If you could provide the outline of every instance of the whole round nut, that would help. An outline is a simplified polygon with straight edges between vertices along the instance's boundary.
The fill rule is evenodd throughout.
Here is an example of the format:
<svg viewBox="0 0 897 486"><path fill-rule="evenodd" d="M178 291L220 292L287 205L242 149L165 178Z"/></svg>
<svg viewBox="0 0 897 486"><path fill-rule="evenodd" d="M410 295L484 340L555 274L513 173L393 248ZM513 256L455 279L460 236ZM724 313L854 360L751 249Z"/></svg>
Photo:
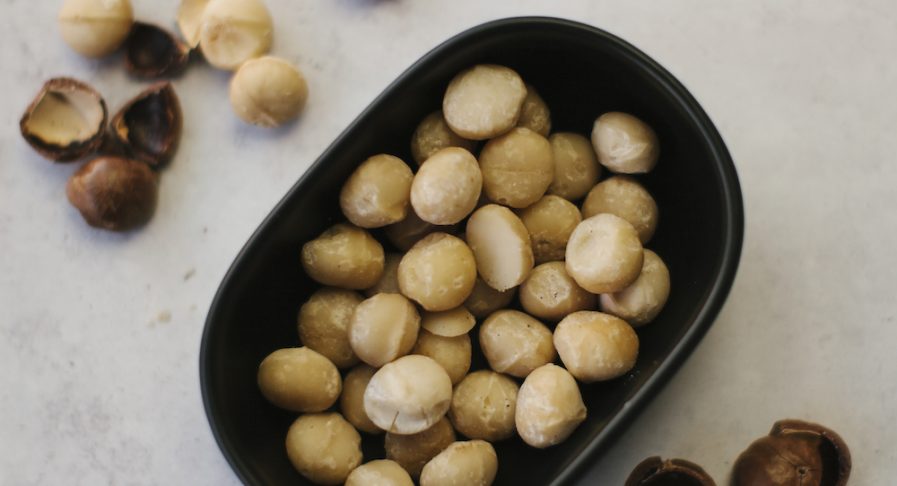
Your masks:
<svg viewBox="0 0 897 486"><path fill-rule="evenodd" d="M348 328L353 314L358 304L362 302L362 297L353 291L335 288L324 288L315 292L301 307L298 317L298 334L303 345L325 356L339 368L344 368L352 366L358 362L358 358L352 350L348 338Z"/></svg>
<svg viewBox="0 0 897 486"><path fill-rule="evenodd" d="M400 465L415 479L419 477L424 465L439 453L454 442L456 438L455 433L447 418L443 417L431 427L419 433L407 435L402 435L388 432L385 437L385 449L387 458L396 462Z"/></svg>
<svg viewBox="0 0 897 486"><path fill-rule="evenodd" d="M515 296L516 288L503 291L496 290L484 282L481 278L477 277L473 290L463 305L477 318L484 318L496 311L508 306Z"/></svg>
<svg viewBox="0 0 897 486"><path fill-rule="evenodd" d="M400 293L398 282L398 266L403 255L398 253L387 253L385 256L384 270L381 277L375 285L363 291L368 298L380 293Z"/></svg>
<svg viewBox="0 0 897 486"><path fill-rule="evenodd" d="M647 173L655 167L659 156L659 142L653 129L641 120L630 114L618 112L610 112L602 115L594 122L591 138L592 145L601 164L613 172L626 174Z"/></svg>
<svg viewBox="0 0 897 486"><path fill-rule="evenodd" d="M268 401L281 408L297 412L319 412L327 409L335 403L341 392L341 378L337 369L326 357L306 347L279 349L268 355L260 364L257 377L259 389Z"/></svg>
<svg viewBox="0 0 897 486"><path fill-rule="evenodd" d="M490 443L480 440L454 442L428 462L421 471L420 486L453 486L457 485L474 486L490 486L493 482L497 473L498 465L497 456L493 447Z"/></svg>
<svg viewBox="0 0 897 486"><path fill-rule="evenodd" d="M103 142L107 117L107 107L101 95L93 88L84 82L71 78L52 78L46 82L28 107L20 120L20 130L22 135L32 148L46 158L56 161L72 161L85 156L97 150Z"/></svg>
<svg viewBox="0 0 897 486"><path fill-rule="evenodd" d="M355 309L348 328L348 339L352 349L361 360L374 367L379 367L409 353L417 340L420 318L416 308L407 298L399 294L389 293L380 293L361 302Z"/></svg>
<svg viewBox="0 0 897 486"><path fill-rule="evenodd" d="M421 165L411 184L410 199L415 213L423 220L436 225L449 225L457 223L469 215L474 209L480 196L482 185L482 176L476 158L464 148L448 147L433 154Z"/></svg>
<svg viewBox="0 0 897 486"><path fill-rule="evenodd" d="M566 316L555 328L553 340L558 353L567 370L580 381L586 383L609 380L624 375L634 367L638 355L639 343L638 336L629 324L614 316L594 311L579 311Z"/></svg>
<svg viewBox="0 0 897 486"><path fill-rule="evenodd" d="M299 69L287 61L276 57L266 56L248 60L241 64L231 80L229 87L229 98L232 108L239 118L248 123L264 127L278 127L296 118L305 106L308 96L308 87L305 78Z"/></svg>
<svg viewBox="0 0 897 486"><path fill-rule="evenodd" d="M586 218L602 213L609 213L620 217L631 223L638 233L640 241L644 244L652 238L658 222L658 207L654 199L644 187L632 178L625 176L614 176L603 181L592 188L582 206L582 216Z"/></svg>
<svg viewBox="0 0 897 486"><path fill-rule="evenodd" d="M386 154L379 154L365 160L352 174L344 184L340 193L340 206L349 221L358 226L365 228L375 228L384 226L404 220L408 212L410 193L414 176L410 168L400 158Z"/></svg>
<svg viewBox="0 0 897 486"><path fill-rule="evenodd" d="M476 266L480 277L491 287L500 291L505 291L522 283L533 268L534 260L530 237L525 225L512 211L505 207L493 204L489 204L475 211L468 220L466 228L466 239L476 259Z"/></svg>
<svg viewBox="0 0 897 486"><path fill-rule="evenodd" d="M519 391L515 416L516 427L519 435L528 445L538 448L546 448L564 441L585 420L587 413L576 380L563 368L549 363L535 370L527 376Z"/></svg>
<svg viewBox="0 0 897 486"><path fill-rule="evenodd" d="M526 84L527 94L521 109L521 113L517 123L517 127L525 127L547 138L551 129L551 117L549 108L533 86Z"/></svg>
<svg viewBox="0 0 897 486"><path fill-rule="evenodd" d="M547 363L554 361L557 356L552 340L551 332L545 325L523 312L507 309L498 311L489 316L480 326L479 335L480 346L491 368L496 371L520 378L526 377L533 370Z"/></svg>
<svg viewBox="0 0 897 486"><path fill-rule="evenodd" d="M93 58L106 56L116 50L126 39L132 27L133 21L133 12L129 0L65 0L59 12L58 19L60 31L64 41L74 50L82 55Z"/></svg>
<svg viewBox="0 0 897 486"><path fill-rule="evenodd" d="M418 336L418 341L410 353L430 357L443 367L447 373L453 385L461 381L467 373L471 365L472 349L470 337L466 334L450 337L436 335L425 330L421 330Z"/></svg>
<svg viewBox="0 0 897 486"><path fill-rule="evenodd" d="M419 165L435 153L447 147L458 147L470 151L474 150L475 142L465 139L451 131L444 119L442 111L438 110L425 117L416 128L411 140L411 151L413 159Z"/></svg>
<svg viewBox="0 0 897 486"><path fill-rule="evenodd" d="M566 253L566 271L583 289L596 294L616 292L624 289L636 280L641 271L644 252L635 229L629 222L615 215L602 213L583 220L574 230L567 244Z"/></svg>
<svg viewBox="0 0 897 486"><path fill-rule="evenodd" d="M261 56L269 51L273 38L273 23L270 15L262 0L212 0L204 7L200 23L199 38L203 56L214 67L226 70L235 70L248 60Z"/></svg>
<svg viewBox="0 0 897 486"><path fill-rule="evenodd" d="M447 88L443 101L443 111L446 122L454 133L471 140L481 140L493 137L507 131L516 125L528 90L519 75L511 69L503 66L483 64L465 70L454 77Z"/></svg>
<svg viewBox="0 0 897 486"><path fill-rule="evenodd" d="M368 384L377 370L369 366L362 364L352 369L343 380L343 389L340 398L340 410L347 421L360 431L372 434L378 434L383 432L382 428L377 427L370 419L364 409L364 404L363 397Z"/></svg>
<svg viewBox="0 0 897 486"><path fill-rule="evenodd" d="M662 260L655 252L645 249L642 269L638 278L628 287L618 292L600 295L601 310L625 320L631 325L636 328L651 322L660 312L666 303L670 293L670 273Z"/></svg>
<svg viewBox="0 0 897 486"><path fill-rule="evenodd" d="M518 127L501 136L492 139L485 145L480 153L479 160L483 178L483 188L486 195L491 201L514 208L524 208L538 201L545 193L554 178L554 165L551 145L545 137L527 128Z"/></svg>
<svg viewBox="0 0 897 486"><path fill-rule="evenodd" d="M637 465L630 474L624 486L652 486L673 485L696 486L717 486L712 478L698 465L689 461L681 459L673 459L663 460L659 457L655 456L646 459Z"/></svg>
<svg viewBox="0 0 897 486"><path fill-rule="evenodd" d="M455 388L449 415L456 429L462 434L472 439L480 439L494 442L509 438L515 434L515 414L519 387L513 380L501 374L487 370L480 370L467 375Z"/></svg>
<svg viewBox="0 0 897 486"><path fill-rule="evenodd" d="M362 463L361 438L358 432L338 413L317 413L303 415L296 419L289 428L286 439L286 449L289 460L302 475L315 483L325 485L334 485L343 484L349 475L349 473Z"/></svg>
<svg viewBox="0 0 897 486"><path fill-rule="evenodd" d="M399 285L403 295L407 296L415 301L428 311L439 311L452 309L462 304L470 294L476 280L477 263L471 250L462 239L443 233L432 233L416 243L403 257L398 269Z"/></svg>
<svg viewBox="0 0 897 486"><path fill-rule="evenodd" d="M329 228L316 238L303 245L301 255L302 266L309 277L322 284L348 289L365 289L377 284L384 270L385 258L382 246L366 230L347 224L340 223Z"/></svg>
<svg viewBox="0 0 897 486"><path fill-rule="evenodd" d="M558 261L565 259L566 246L570 236L577 225L582 221L582 217L577 207L567 200L555 195L546 195L530 206L520 211L519 216L530 236L533 253L536 264L552 261Z"/></svg>
<svg viewBox="0 0 897 486"><path fill-rule="evenodd" d="M559 321L569 314L579 311L595 309L598 302L598 297L581 288L567 273L564 262L549 262L535 267L520 288L519 294L521 305L526 312L538 318L555 322Z"/></svg>
<svg viewBox="0 0 897 486"><path fill-rule="evenodd" d="M443 417L449 409L452 392L451 380L445 370L435 361L429 357L417 355L405 356L385 365L377 371L367 386L364 396L364 407L369 418L379 427L389 432L406 435L421 432L431 427Z"/></svg>
<svg viewBox="0 0 897 486"><path fill-rule="evenodd" d="M576 133L561 132L550 135L549 141L551 145L555 169L554 178L547 192L564 198L571 201L578 200L587 194L598 181L602 172L600 164L589 140L585 137Z"/></svg>
<svg viewBox="0 0 897 486"><path fill-rule="evenodd" d="M103 156L93 159L73 174L66 185L66 194L69 201L78 210L89 225L107 230L122 231L132 229L144 224L151 218L156 206L158 187L158 176L146 164L130 159Z"/></svg>
<svg viewBox="0 0 897 486"><path fill-rule="evenodd" d="M453 337L465 335L475 326L476 321L473 315L463 306L445 311L435 312L424 311L422 316L421 327L429 332L438 336L449 337Z"/></svg>
<svg viewBox="0 0 897 486"><path fill-rule="evenodd" d="M396 462L389 460L375 460L362 465L354 469L349 475L344 486L415 486L409 474Z"/></svg>

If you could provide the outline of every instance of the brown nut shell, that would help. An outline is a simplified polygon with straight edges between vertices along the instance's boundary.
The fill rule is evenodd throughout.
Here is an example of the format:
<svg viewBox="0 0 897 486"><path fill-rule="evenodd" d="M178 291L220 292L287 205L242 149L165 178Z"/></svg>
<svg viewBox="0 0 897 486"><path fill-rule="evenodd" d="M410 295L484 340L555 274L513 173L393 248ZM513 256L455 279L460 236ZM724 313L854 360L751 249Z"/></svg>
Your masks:
<svg viewBox="0 0 897 486"><path fill-rule="evenodd" d="M151 86L137 95L116 113L111 119L110 128L112 138L126 153L155 167L163 165L174 155L182 133L182 115L180 103L172 85L168 82L160 82Z"/></svg>
<svg viewBox="0 0 897 486"><path fill-rule="evenodd" d="M155 210L158 190L158 176L145 163L117 157L99 157L90 161L73 174L66 186L66 195L71 204L78 209L84 219L89 225L99 228L116 231L123 231L135 228L144 224L151 218Z"/></svg>
<svg viewBox="0 0 897 486"><path fill-rule="evenodd" d="M637 465L630 474L624 486L716 486L715 482L699 465L683 459L672 459L664 460L657 456L646 459Z"/></svg>
<svg viewBox="0 0 897 486"><path fill-rule="evenodd" d="M98 149L103 142L104 130L108 114L105 102L96 90L84 82L71 78L53 78L46 82L26 110L20 120L20 130L22 135L32 148L46 158L56 161L71 161L81 158Z"/></svg>
<svg viewBox="0 0 897 486"><path fill-rule="evenodd" d="M129 73L142 78L154 78L176 74L184 68L189 58L190 48L172 33L155 25L136 21L125 43L125 67Z"/></svg>
<svg viewBox="0 0 897 486"><path fill-rule="evenodd" d="M431 427L419 433L408 435L401 435L388 432L385 437L385 449L387 458L398 463L415 479L419 477L422 469L430 460L454 442L456 438L455 432L447 418L443 417Z"/></svg>

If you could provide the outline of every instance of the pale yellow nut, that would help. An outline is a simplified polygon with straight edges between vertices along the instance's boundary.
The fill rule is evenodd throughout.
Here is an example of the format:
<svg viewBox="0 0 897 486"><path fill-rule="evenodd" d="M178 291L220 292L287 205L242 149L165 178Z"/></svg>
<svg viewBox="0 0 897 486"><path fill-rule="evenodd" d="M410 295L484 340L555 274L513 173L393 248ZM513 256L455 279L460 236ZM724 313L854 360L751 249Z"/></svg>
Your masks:
<svg viewBox="0 0 897 486"><path fill-rule="evenodd" d="M547 363L554 361L557 356L552 340L552 333L544 324L522 312L507 309L498 311L489 316L480 326L479 339L482 351L492 369L498 372L521 378L525 377L533 370Z"/></svg>
<svg viewBox="0 0 897 486"><path fill-rule="evenodd" d="M519 216L530 236L535 262L537 264L546 262L564 260L567 242L574 229L581 222L582 217L578 208L567 200L555 195L546 195L532 205L520 211Z"/></svg>
<svg viewBox="0 0 897 486"><path fill-rule="evenodd" d="M496 311L508 306L513 299L516 293L516 287L505 291L498 291L491 287L478 277L471 293L463 305L477 318L484 318Z"/></svg>
<svg viewBox="0 0 897 486"><path fill-rule="evenodd" d="M462 304L470 294L476 279L477 265L471 250L462 239L443 233L432 233L416 243L405 255L399 265L398 272L399 286L403 294L417 302L427 311L439 311L452 309Z"/></svg>
<svg viewBox="0 0 897 486"><path fill-rule="evenodd" d="M551 135L549 139L551 145L555 169L554 179L548 189L547 193L557 195L571 201L581 200L599 180L602 170L590 141L585 137L576 133L560 132Z"/></svg>
<svg viewBox="0 0 897 486"><path fill-rule="evenodd" d="M641 120L630 114L619 112L610 112L602 115L595 121L591 136L592 145L601 164L616 173L633 174L650 172L656 165L659 155L659 144L657 136L651 127Z"/></svg>
<svg viewBox="0 0 897 486"><path fill-rule="evenodd" d="M465 70L454 77L447 88L443 101L443 112L446 122L454 133L471 140L481 140L493 137L507 131L516 125L528 90L519 75L511 69L503 66L483 64Z"/></svg>
<svg viewBox="0 0 897 486"><path fill-rule="evenodd" d="M385 445L386 457L402 466L414 479L418 478L424 465L439 453L454 442L456 438L454 430L447 418L443 417L431 427L419 433L407 435L403 435L387 432L385 438Z"/></svg>
<svg viewBox="0 0 897 486"><path fill-rule="evenodd" d="M403 220L385 227L384 232L388 240L398 249L403 251L407 251L416 243L428 235L435 232L443 232L450 233L454 232L454 227L438 226L427 222L421 219L412 209L408 211L406 216Z"/></svg>
<svg viewBox="0 0 897 486"><path fill-rule="evenodd" d="M305 105L308 95L308 86L303 74L294 66L287 61L269 56L249 60L242 64L232 78L229 87L229 98L232 108L239 118L248 123L264 127L277 127L289 122L297 117Z"/></svg>
<svg viewBox="0 0 897 486"><path fill-rule="evenodd" d="M570 314L557 325L554 334L554 344L563 363L572 375L584 383L609 380L623 375L633 368L637 359L639 344L638 337L630 325L621 319L611 315L593 311L581 311Z"/></svg>
<svg viewBox="0 0 897 486"><path fill-rule="evenodd" d="M470 337L466 334L450 337L436 335L425 330L421 330L416 344L410 353L429 357L438 363L447 373L453 385L461 381L467 373L471 365L472 349Z"/></svg>
<svg viewBox="0 0 897 486"><path fill-rule="evenodd" d="M195 49L199 45L202 15L210 0L181 0L176 19L180 31L188 46Z"/></svg>
<svg viewBox="0 0 897 486"><path fill-rule="evenodd" d="M524 381L518 394L515 421L518 434L528 445L538 448L546 448L564 442L585 419L587 414L578 385L572 375L563 368L553 364L547 364L531 372Z"/></svg>
<svg viewBox="0 0 897 486"><path fill-rule="evenodd" d="M631 223L638 233L640 240L643 244L647 243L654 234L658 221L659 216L658 206L649 192L635 180L626 176L615 176L602 181L591 189L582 206L582 214L585 219L600 213L609 213L620 217Z"/></svg>
<svg viewBox="0 0 897 486"><path fill-rule="evenodd" d="M455 388L449 413L452 422L460 433L472 439L480 439L492 442L508 439L515 434L515 413L519 387L513 380L501 374L487 370L480 370L467 375Z"/></svg>
<svg viewBox="0 0 897 486"><path fill-rule="evenodd" d="M421 326L422 328L438 336L450 337L454 337L466 334L475 326L476 322L475 318L464 306L460 306L446 311L434 312L423 311Z"/></svg>
<svg viewBox="0 0 897 486"><path fill-rule="evenodd" d="M480 440L456 442L452 444L428 462L421 472L420 486L488 486L492 484L497 473L498 463L496 452L490 443Z"/></svg>
<svg viewBox="0 0 897 486"><path fill-rule="evenodd" d="M380 293L361 302L355 309L348 328L348 340L354 353L364 362L375 367L379 367L409 353L417 340L420 318L416 308L407 298L399 294L389 293Z"/></svg>
<svg viewBox="0 0 897 486"><path fill-rule="evenodd" d="M297 412L319 412L325 410L335 403L341 392L341 380L338 369L324 356L306 347L278 349L267 356L259 366L257 380L260 391L265 398L278 407Z"/></svg>
<svg viewBox="0 0 897 486"><path fill-rule="evenodd" d="M344 486L415 486L409 474L396 462L389 460L375 460L362 465L353 470L349 475Z"/></svg>
<svg viewBox="0 0 897 486"><path fill-rule="evenodd" d="M479 156L483 179L483 189L489 200L514 208L524 208L538 201L545 193L554 178L554 165L551 145L545 137L527 128L517 127L505 134L490 140L483 148Z"/></svg>
<svg viewBox="0 0 897 486"><path fill-rule="evenodd" d="M430 114L422 120L416 129L412 137L411 146L412 157L419 166L429 157L442 149L449 147L459 147L469 151L474 150L475 142L465 139L451 131L444 119L442 111L440 110Z"/></svg>
<svg viewBox="0 0 897 486"><path fill-rule="evenodd" d="M384 270L380 278L375 285L363 291L368 298L380 293L400 293L397 274L399 264L403 255L398 253L387 253L385 256Z"/></svg>
<svg viewBox="0 0 897 486"><path fill-rule="evenodd" d="M546 103L532 85L526 84L527 94L522 106L521 113L516 126L528 128L538 133L544 137L548 137L551 130L551 116L550 111Z"/></svg>
<svg viewBox="0 0 897 486"><path fill-rule="evenodd" d="M421 432L431 427L443 417L449 409L452 392L451 380L445 370L435 361L429 357L418 355L405 356L385 365L376 372L367 387L364 396L364 408L369 418L379 427L389 432L406 435Z"/></svg>
<svg viewBox="0 0 897 486"><path fill-rule="evenodd" d="M614 292L624 289L637 278L641 270L643 258L643 250L636 230L629 222L615 215L602 213L583 220L574 230L567 244L566 255L566 271L583 289L596 294Z"/></svg>
<svg viewBox="0 0 897 486"><path fill-rule="evenodd" d="M350 346L348 338L348 328L356 306L364 299L357 293L349 290L333 288L324 288L315 292L301 307L298 317L298 331L300 339L303 345L323 355L329 359L339 368L345 368L354 365L358 360Z"/></svg>
<svg viewBox="0 0 897 486"><path fill-rule="evenodd" d="M362 364L352 369L345 377L343 381L343 389L339 400L340 410L346 420L350 422L354 427L360 431L372 434L383 433L382 429L376 426L370 419L364 409L363 397L368 384L376 371L376 369L366 365Z"/></svg>
<svg viewBox="0 0 897 486"><path fill-rule="evenodd" d="M338 413L317 413L300 416L289 428L286 439L286 450L289 460L300 474L317 484L328 485L336 485L344 483L352 470L362 463L361 438L358 432Z"/></svg>
<svg viewBox="0 0 897 486"><path fill-rule="evenodd" d="M343 186L340 193L340 207L348 220L359 227L368 228L376 228L399 222L405 218L409 210L410 193L414 176L410 168L400 158L386 154L379 154L367 159L352 173Z"/></svg>
<svg viewBox="0 0 897 486"><path fill-rule="evenodd" d="M129 0L65 0L59 12L58 17L60 32L64 41L74 50L82 55L93 58L106 56L114 51L122 44L129 34L133 24L133 12Z"/></svg>
<svg viewBox="0 0 897 486"><path fill-rule="evenodd" d="M663 308L670 294L670 273L662 260L656 253L646 249L644 253L644 261L640 275L631 285L621 291L610 294L602 294L600 298L602 311L620 317L634 327L639 327L653 321Z"/></svg>
<svg viewBox="0 0 897 486"><path fill-rule="evenodd" d="M201 16L199 36L203 56L214 67L226 70L235 70L248 60L261 56L269 51L273 38L273 23L269 12L261 0L211 0L205 7Z"/></svg>
<svg viewBox="0 0 897 486"><path fill-rule="evenodd" d="M593 309L597 307L599 297L581 288L572 277L567 274L564 262L549 262L535 267L527 279L521 286L519 292L521 305L526 312L538 318L556 322L573 312Z"/></svg>
<svg viewBox="0 0 897 486"><path fill-rule="evenodd" d="M304 244L301 253L301 260L303 268L309 277L322 284L348 289L366 289L376 284L384 273L385 257L382 246L366 231L352 225L340 223L329 228L316 238Z"/></svg>
<svg viewBox="0 0 897 486"><path fill-rule="evenodd" d="M474 209L480 196L482 185L482 175L476 159L468 150L456 147L448 147L433 154L421 165L411 184L410 199L415 213L423 220L436 225L451 225L459 222L470 214Z"/></svg>
<svg viewBox="0 0 897 486"><path fill-rule="evenodd" d="M475 257L477 269L481 278L491 287L500 291L507 291L523 282L533 267L534 258L529 233L520 218L507 208L492 203L475 211L468 220L466 228L466 238Z"/></svg>

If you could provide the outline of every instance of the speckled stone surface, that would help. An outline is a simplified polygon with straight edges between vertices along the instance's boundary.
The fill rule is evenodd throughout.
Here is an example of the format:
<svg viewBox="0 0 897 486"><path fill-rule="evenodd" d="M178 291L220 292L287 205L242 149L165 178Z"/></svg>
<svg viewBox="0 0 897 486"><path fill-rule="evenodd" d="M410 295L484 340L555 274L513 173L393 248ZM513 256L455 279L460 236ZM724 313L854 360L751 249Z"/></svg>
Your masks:
<svg viewBox="0 0 897 486"><path fill-rule="evenodd" d="M897 240L897 135L897 66L892 53L897 42L897 5L888 0L844 2L830 0L729 2L688 0L652 2L564 1L266 0L276 19L275 53L298 63L308 76L312 98L300 122L272 132L243 125L229 112L226 75L197 62L175 83L186 115L182 147L163 177L157 215L144 230L122 235L89 229L64 199L64 183L78 165L53 165L34 154L18 135L18 118L45 78L60 74L83 78L102 92L113 111L144 84L127 79L118 56L104 61L83 60L61 43L55 21L58 0L5 0L0 3L0 151L0 485L226 485L238 483L213 441L201 404L197 364L203 320L216 287L240 247L281 196L340 131L400 72L441 40L482 21L521 14L548 14L585 21L622 36L662 63L694 92L726 139L741 175L747 216L742 265L728 301L715 325L682 369L610 451L593 468L585 484L620 485L630 469L648 454L699 461L722 484L738 452L780 418L796 417L823 422L840 432L853 449L853 485L885 485L897 478L897 352L897 304ZM177 0L132 0L138 18L173 27Z"/></svg>

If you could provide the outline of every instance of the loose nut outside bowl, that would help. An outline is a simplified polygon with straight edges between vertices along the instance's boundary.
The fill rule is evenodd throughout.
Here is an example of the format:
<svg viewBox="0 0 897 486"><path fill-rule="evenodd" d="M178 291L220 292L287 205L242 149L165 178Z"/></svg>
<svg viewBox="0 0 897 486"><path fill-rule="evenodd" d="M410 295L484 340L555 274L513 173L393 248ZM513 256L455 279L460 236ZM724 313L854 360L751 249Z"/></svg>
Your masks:
<svg viewBox="0 0 897 486"><path fill-rule="evenodd" d="M654 126L662 147L657 169L640 179L661 207L660 223L649 245L669 266L673 289L666 307L654 322L638 330L641 346L636 366L626 376L607 382L581 386L589 417L563 444L539 451L513 439L495 444L500 466L495 484L572 484L636 417L638 412L668 380L708 330L728 294L739 261L743 230L742 200L736 172L725 145L710 120L688 91L657 63L619 38L591 26L554 18L514 18L487 23L457 35L423 57L395 81L327 149L268 216L238 256L223 281L207 318L200 358L202 393L210 425L225 456L243 483L255 485L309 485L290 465L284 449L284 436L295 415L275 408L264 400L254 381L259 362L274 349L299 345L295 325L296 311L318 286L302 273L299 258L301 245L341 219L338 201L341 184L363 160L377 153L391 153L410 163L409 140L420 120L439 108L446 85L456 73L479 62L509 65L538 90L551 109L553 130L588 134L597 115L611 110L631 112ZM383 457L382 436L363 440L365 461ZM485 367L483 360L474 361L471 371Z"/></svg>

